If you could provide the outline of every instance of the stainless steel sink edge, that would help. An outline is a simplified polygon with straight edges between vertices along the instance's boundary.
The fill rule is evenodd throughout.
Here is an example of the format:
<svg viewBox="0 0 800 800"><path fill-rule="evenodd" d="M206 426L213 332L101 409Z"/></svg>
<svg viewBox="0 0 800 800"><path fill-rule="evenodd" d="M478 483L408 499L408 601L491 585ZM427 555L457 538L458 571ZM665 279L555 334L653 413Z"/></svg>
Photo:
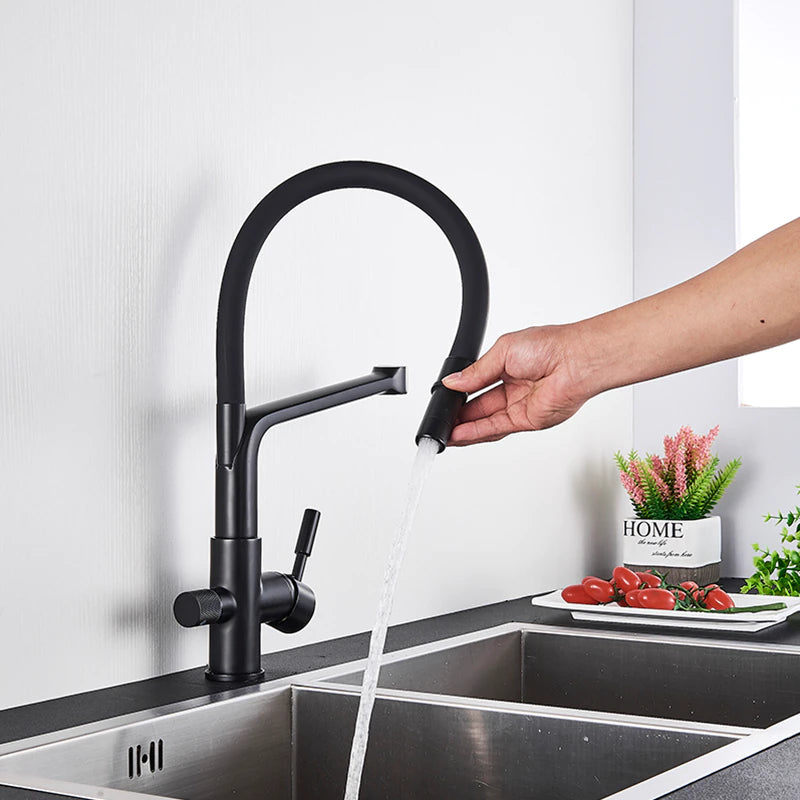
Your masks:
<svg viewBox="0 0 800 800"><path fill-rule="evenodd" d="M81 798L85 800L141 800L145 797L149 800L180 800L180 798L168 797L150 794L146 796L140 793L102 787L96 787L64 781L13 774L5 775L0 771L0 789L4 786L35 791L41 791L73 798Z"/></svg>
<svg viewBox="0 0 800 800"><path fill-rule="evenodd" d="M798 647L764 642L708 638L698 635L680 635L664 632L648 632L608 629L583 628L534 623L504 623L504 624L418 646L411 647L385 654L382 660L383 664L420 655L432 653L507 633L528 632L581 638L614 639L623 638L639 642L666 643L677 646L700 646L724 649L755 649L773 653L797 654ZM327 668L344 672L347 665ZM352 664L366 664L366 659Z"/></svg>
<svg viewBox="0 0 800 800"><path fill-rule="evenodd" d="M0 744L0 759L4 756L45 745L93 735L115 728L134 725L151 721L160 717L178 715L217 703L244 699L255 693L270 692L292 686L292 678L283 678L271 682L227 691L210 696L181 701L127 714L106 718L88 723L2 744Z"/></svg>
<svg viewBox="0 0 800 800"><path fill-rule="evenodd" d="M674 730L691 733L725 736L737 739L751 735L760 729L686 720L616 713L509 701L502 701L407 690L379 688L376 697L402 702L408 702L468 709L477 709L529 716L534 715L555 719L562 719L612 724L616 726L641 728L646 727L665 731ZM298 683L293 687L304 691L360 695L360 688L352 685L327 682L323 685Z"/></svg>
<svg viewBox="0 0 800 800"><path fill-rule="evenodd" d="M603 800L657 800L665 795L683 788L793 737L800 734L800 714L796 714L765 729L758 730L752 734L664 772L605 798Z"/></svg>

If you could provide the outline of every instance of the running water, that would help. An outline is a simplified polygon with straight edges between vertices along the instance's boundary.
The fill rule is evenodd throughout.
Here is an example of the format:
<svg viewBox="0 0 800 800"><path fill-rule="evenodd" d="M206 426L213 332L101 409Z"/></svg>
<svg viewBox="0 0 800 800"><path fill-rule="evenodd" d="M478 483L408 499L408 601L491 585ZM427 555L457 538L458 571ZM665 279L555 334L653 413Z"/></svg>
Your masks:
<svg viewBox="0 0 800 800"><path fill-rule="evenodd" d="M374 704L380 668L380 660L383 652L396 584L423 487L431 470L435 456L439 451L439 443L432 439L423 437L420 442L412 470L406 497L406 502L398 523L385 573L376 622L371 635L368 660L364 675L355 731L352 744L345 795L345 800L358 800L361 778L366 752L370 720Z"/></svg>

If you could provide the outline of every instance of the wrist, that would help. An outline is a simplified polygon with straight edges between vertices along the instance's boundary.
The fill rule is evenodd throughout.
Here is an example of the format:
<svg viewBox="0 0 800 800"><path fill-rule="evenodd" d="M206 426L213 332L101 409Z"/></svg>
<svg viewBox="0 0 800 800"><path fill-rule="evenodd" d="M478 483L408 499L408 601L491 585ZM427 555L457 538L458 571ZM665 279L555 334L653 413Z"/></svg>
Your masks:
<svg viewBox="0 0 800 800"><path fill-rule="evenodd" d="M575 389L582 397L584 401L605 391L625 385L633 381L628 374L632 365L624 343L624 338L619 336L613 325L608 325L603 315L574 323L566 327L570 329L569 359L573 366Z"/></svg>

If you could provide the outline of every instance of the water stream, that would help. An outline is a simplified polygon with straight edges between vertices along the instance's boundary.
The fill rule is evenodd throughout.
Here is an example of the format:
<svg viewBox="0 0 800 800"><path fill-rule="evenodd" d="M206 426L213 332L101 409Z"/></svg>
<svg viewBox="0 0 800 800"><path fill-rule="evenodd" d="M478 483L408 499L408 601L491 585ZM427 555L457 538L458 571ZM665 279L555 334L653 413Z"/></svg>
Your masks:
<svg viewBox="0 0 800 800"><path fill-rule="evenodd" d="M352 744L345 795L345 800L358 800L361 778L367 746L370 720L374 703L380 669L380 662L384 647L396 584L422 491L439 449L438 442L424 437L420 442L412 470L406 495L406 501L395 532L390 554L385 572L376 621L371 635L368 660L364 675L355 731Z"/></svg>

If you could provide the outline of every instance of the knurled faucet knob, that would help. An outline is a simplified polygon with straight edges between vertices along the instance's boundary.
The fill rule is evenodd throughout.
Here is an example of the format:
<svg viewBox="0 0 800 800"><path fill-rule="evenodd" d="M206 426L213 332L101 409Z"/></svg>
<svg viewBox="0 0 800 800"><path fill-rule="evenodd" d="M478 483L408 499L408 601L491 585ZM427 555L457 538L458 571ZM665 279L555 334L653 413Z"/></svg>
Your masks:
<svg viewBox="0 0 800 800"><path fill-rule="evenodd" d="M223 588L216 589L202 589L185 592L178 595L173 604L173 612L178 623L184 627L193 627L220 622L231 617L235 609L235 602L233 596Z"/></svg>

